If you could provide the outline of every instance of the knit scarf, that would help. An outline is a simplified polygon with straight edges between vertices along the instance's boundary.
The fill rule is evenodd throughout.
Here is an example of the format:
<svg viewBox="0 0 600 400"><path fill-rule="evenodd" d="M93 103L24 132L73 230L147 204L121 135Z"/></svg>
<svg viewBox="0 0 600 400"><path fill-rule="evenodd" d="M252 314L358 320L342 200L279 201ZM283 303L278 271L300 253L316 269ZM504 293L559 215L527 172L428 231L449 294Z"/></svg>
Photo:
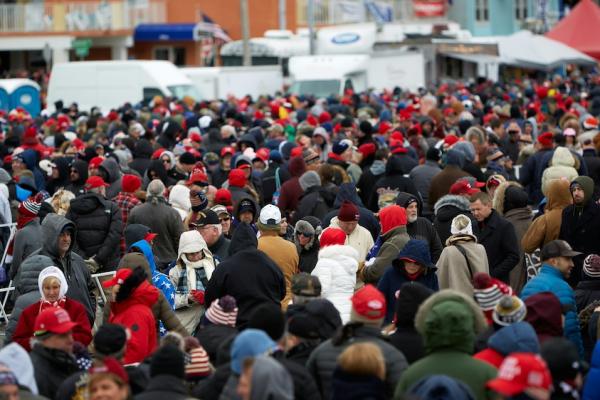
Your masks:
<svg viewBox="0 0 600 400"><path fill-rule="evenodd" d="M179 277L177 281L176 294L187 294L190 292L188 284L187 273L187 266L183 263ZM195 268L196 282L196 290L204 291L208 283L208 281L204 267Z"/></svg>
<svg viewBox="0 0 600 400"><path fill-rule="evenodd" d="M20 214L17 219L17 229L19 229L23 228L26 224L30 222L34 219L37 218L37 215L26 215Z"/></svg>

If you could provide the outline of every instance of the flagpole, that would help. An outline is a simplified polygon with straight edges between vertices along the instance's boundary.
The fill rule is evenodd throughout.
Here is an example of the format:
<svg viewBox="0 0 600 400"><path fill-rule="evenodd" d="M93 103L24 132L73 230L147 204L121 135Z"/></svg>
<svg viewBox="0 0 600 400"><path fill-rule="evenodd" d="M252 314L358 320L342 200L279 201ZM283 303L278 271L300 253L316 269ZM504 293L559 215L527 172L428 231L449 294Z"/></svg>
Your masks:
<svg viewBox="0 0 600 400"><path fill-rule="evenodd" d="M251 57L249 39L250 41L249 25L249 21L248 0L240 0L241 27L242 32L243 46L243 66L252 66L252 61Z"/></svg>
<svg viewBox="0 0 600 400"><path fill-rule="evenodd" d="M307 5L307 15L309 35L309 43L310 55L314 55L316 51L315 46L315 30L314 23L315 25L314 16L314 0L308 0Z"/></svg>

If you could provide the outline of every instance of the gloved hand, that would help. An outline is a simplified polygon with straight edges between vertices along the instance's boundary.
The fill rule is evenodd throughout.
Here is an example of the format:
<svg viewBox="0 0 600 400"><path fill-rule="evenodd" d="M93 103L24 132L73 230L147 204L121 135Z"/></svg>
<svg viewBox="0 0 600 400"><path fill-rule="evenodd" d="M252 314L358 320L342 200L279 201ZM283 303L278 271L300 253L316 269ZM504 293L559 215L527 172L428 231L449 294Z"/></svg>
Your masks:
<svg viewBox="0 0 600 400"><path fill-rule="evenodd" d="M192 290L191 293L194 303L195 302L201 305L203 305L204 304L205 292L200 290Z"/></svg>
<svg viewBox="0 0 600 400"><path fill-rule="evenodd" d="M90 257L89 259L84 260L84 261L88 268L91 274L95 274L100 268L100 266L98 262L96 261L94 257Z"/></svg>

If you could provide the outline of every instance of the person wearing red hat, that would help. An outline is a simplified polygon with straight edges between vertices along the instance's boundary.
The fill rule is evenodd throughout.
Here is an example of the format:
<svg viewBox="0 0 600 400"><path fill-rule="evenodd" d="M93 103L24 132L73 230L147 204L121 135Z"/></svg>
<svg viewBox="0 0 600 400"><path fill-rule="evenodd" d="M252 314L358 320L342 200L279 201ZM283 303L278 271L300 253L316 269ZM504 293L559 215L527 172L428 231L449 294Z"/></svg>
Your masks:
<svg viewBox="0 0 600 400"><path fill-rule="evenodd" d="M126 400L130 398L129 376L121 364L117 359L111 357L107 357L90 369L89 379L87 385L87 391L90 400Z"/></svg>
<svg viewBox="0 0 600 400"><path fill-rule="evenodd" d="M30 353L31 361L34 367L34 374L38 389L39 395L49 398L53 398L63 381L80 369L73 354L73 330L78 324L72 321L67 311L58 307L49 307L39 313L35 320L34 327L34 336L36 340Z"/></svg>
<svg viewBox="0 0 600 400"><path fill-rule="evenodd" d="M300 186L299 179L306 171L306 165L302 157L294 157L290 159L288 166L288 170L291 176L281 185L279 197L277 201L277 205L286 217L292 217L298 206L300 198L303 193L302 187Z"/></svg>
<svg viewBox="0 0 600 400"><path fill-rule="evenodd" d="M521 167L519 174L521 184L527 189L530 200L533 204L537 204L542 200L544 196L541 190L542 178L543 172L548 165L548 161L552 158L554 142L554 138L552 132L545 132L538 136L536 147L537 151L527 159Z"/></svg>
<svg viewBox="0 0 600 400"><path fill-rule="evenodd" d="M235 153L234 147L226 146L221 149L219 153L220 155L220 159L219 166L211 174L211 181L214 186L218 188L222 187L223 183L227 181L229 173L231 169L231 161L232 157Z"/></svg>
<svg viewBox="0 0 600 400"><path fill-rule="evenodd" d="M396 384L408 366L405 356L381 336L381 328L386 312L386 300L381 292L371 285L366 285L353 294L350 299L351 307L349 323L345 325L339 338L335 340L329 339L314 350L311 354L306 364L308 369L314 376L323 399L331 398L334 373L339 355L352 344L360 341L373 344L379 347L384 357L385 366L384 393L380 393L383 398L391 398Z"/></svg>
<svg viewBox="0 0 600 400"><path fill-rule="evenodd" d="M358 252L350 246L345 244L346 240L346 236L345 232L338 228L331 227L324 230L319 238L320 248L316 265L311 274L319 279L321 286L321 297L331 301L339 312L343 323L349 322L350 318L351 304L350 299L354 291L356 283L356 274L358 269L359 257Z"/></svg>
<svg viewBox="0 0 600 400"><path fill-rule="evenodd" d="M88 175L91 176L99 175L99 170L100 166L103 162L105 160L104 157L96 156L91 159L88 164Z"/></svg>
<svg viewBox="0 0 600 400"><path fill-rule="evenodd" d="M122 178L122 190L113 200L120 210L121 210L123 230L125 229L130 212L133 208L142 203L135 194L141 187L141 179L136 175L128 174L124 174ZM121 235L121 252L125 253L125 244L124 237Z"/></svg>
<svg viewBox="0 0 600 400"><path fill-rule="evenodd" d="M9 273L10 279L14 280L21 264L29 255L42 246L43 242L43 236L39 219L38 214L41 208L43 197L40 193L20 203L17 209L17 230L12 241L9 245L7 254L12 255L12 261Z"/></svg>
<svg viewBox="0 0 600 400"><path fill-rule="evenodd" d="M157 335L156 322L151 308L157 303L159 295L158 290L148 281L146 271L140 266L132 270L125 268L119 269L113 277L102 284L106 288L110 288L111 292L109 322L122 325L128 330L128 338L125 355L123 359L125 364L141 362L154 351L157 345Z"/></svg>
<svg viewBox="0 0 600 400"><path fill-rule="evenodd" d="M358 223L360 216L358 207L353 203L345 199L338 212L337 217L332 218L329 226L332 227L341 229L347 235L346 244L354 248L358 253L360 262L364 261L369 251L374 244L373 239L369 231Z"/></svg>
<svg viewBox="0 0 600 400"><path fill-rule="evenodd" d="M100 176L89 176L85 186L87 193L73 200L65 217L74 223L78 234L75 238L75 251L87 260L91 267L101 270L113 270L117 265L120 254L119 248L123 229L122 212L115 202L106 199L106 190L108 186Z"/></svg>
<svg viewBox="0 0 600 400"><path fill-rule="evenodd" d="M546 363L539 355L531 353L513 353L504 359L498 371L498 376L487 382L486 387L496 393L506 398L520 398L536 400L550 400L552 387L552 377L549 369Z"/></svg>

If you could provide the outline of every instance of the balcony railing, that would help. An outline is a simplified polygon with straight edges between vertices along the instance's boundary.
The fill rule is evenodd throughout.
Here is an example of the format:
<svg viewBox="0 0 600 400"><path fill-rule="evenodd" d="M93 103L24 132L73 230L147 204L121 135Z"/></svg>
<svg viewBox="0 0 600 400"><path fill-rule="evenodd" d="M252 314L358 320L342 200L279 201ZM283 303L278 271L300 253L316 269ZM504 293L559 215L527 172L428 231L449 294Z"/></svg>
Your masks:
<svg viewBox="0 0 600 400"><path fill-rule="evenodd" d="M413 14L412 5L412 1L392 0L376 0L372 1L358 0L314 0L314 13L316 25L330 25L373 21L384 20L401 20L411 19ZM308 22L308 17L307 12L309 0L297 0L297 24L300 26L306 26Z"/></svg>
<svg viewBox="0 0 600 400"><path fill-rule="evenodd" d="M0 4L0 33L58 32L71 33L95 31L111 31L129 29L134 29L136 25L143 23L164 23L166 19L166 6L164 0L122 0L116 1L68 2L21 4Z"/></svg>

